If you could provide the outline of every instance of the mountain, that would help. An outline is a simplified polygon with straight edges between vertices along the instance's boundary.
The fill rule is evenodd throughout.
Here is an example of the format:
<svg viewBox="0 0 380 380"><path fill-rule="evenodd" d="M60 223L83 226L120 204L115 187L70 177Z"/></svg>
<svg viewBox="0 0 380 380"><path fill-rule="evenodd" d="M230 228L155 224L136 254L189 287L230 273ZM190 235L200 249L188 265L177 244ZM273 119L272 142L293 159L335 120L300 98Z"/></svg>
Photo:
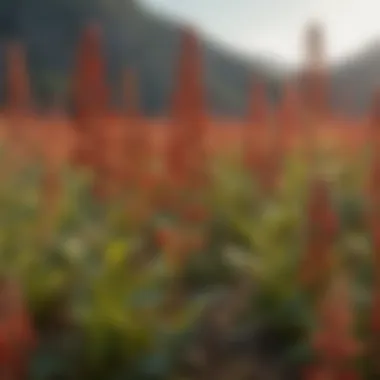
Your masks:
<svg viewBox="0 0 380 380"><path fill-rule="evenodd" d="M118 105L121 98L121 78L123 70L128 67L133 67L139 78L142 109L148 114L165 114L168 109L175 76L182 26L145 8L136 0L1 0L0 5L0 37L3 41L14 38L20 40L27 49L33 89L40 105L46 107L57 94L63 96L68 93L77 45L84 28L90 21L97 20L103 29L105 41L105 52L108 64L108 75L113 91L115 104ZM282 82L291 74L286 66L257 57L249 58L235 53L223 46L201 36L201 43L204 62L204 80L210 112L220 115L241 115L245 113L251 80L256 76L268 84L269 94L273 101L278 99ZM336 108L342 109L346 112L358 113L364 110L369 104L373 90L380 78L380 42L368 46L356 54L330 68L332 102ZM3 89L4 71L4 44L0 44L0 89ZM4 94L0 92L0 97L4 100Z"/></svg>
<svg viewBox="0 0 380 380"><path fill-rule="evenodd" d="M110 83L114 91L115 103L120 99L120 78L124 68L133 67L139 76L142 107L149 114L165 113L168 108L180 43L181 26L172 21L156 15L144 8L136 0L2 0L0 7L0 35L3 39L18 38L26 46L34 90L41 104L46 106L56 93L66 93L69 86L77 44L83 29L90 20L97 20L103 28ZM202 38L201 42L204 60L204 79L210 110L218 114L231 115L244 113L249 85L253 75L257 75L269 85L270 96L274 98L278 95L278 83L282 73L267 62L255 61L235 56L226 49ZM0 51L0 59L4 54L3 45Z"/></svg>
<svg viewBox="0 0 380 380"><path fill-rule="evenodd" d="M331 92L332 101L335 107L340 109L347 113L357 114L369 108L374 91L380 83L380 40L365 46L358 52L354 54L335 65L331 69Z"/></svg>

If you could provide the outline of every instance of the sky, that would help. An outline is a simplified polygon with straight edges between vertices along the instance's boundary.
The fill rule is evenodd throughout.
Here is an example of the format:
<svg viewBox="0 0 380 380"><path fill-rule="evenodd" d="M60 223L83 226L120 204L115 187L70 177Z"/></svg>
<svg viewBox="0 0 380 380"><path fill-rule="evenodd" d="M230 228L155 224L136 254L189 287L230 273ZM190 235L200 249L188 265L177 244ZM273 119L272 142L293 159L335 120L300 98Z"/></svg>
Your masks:
<svg viewBox="0 0 380 380"><path fill-rule="evenodd" d="M300 64L303 58L302 51L302 33L309 22L315 20L323 24L325 28L327 58L332 61L343 59L368 44L380 37L380 0L374 0L139 0L151 9L193 25L204 34L211 38L229 45L232 49L251 55L259 54L286 62L290 64Z"/></svg>

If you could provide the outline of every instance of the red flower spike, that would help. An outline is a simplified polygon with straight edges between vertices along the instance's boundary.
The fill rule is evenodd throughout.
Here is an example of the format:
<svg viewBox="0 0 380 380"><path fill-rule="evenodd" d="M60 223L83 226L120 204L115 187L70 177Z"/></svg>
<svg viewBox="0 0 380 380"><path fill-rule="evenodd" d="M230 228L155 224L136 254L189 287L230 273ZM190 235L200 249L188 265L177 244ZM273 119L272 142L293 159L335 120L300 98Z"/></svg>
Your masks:
<svg viewBox="0 0 380 380"><path fill-rule="evenodd" d="M334 238L336 237L339 227L338 219L336 215L333 211L330 204L330 198L327 185L324 181L316 180L311 184L309 200L307 206L307 241L304 262L301 268L301 272L300 276L304 282L306 280L308 285L317 284L329 273L331 263L330 252Z"/></svg>
<svg viewBox="0 0 380 380"><path fill-rule="evenodd" d="M190 134L192 128L196 134L198 128L202 128L202 123L204 116L204 99L202 73L202 63L200 45L197 36L190 28L183 30L181 42L181 48L179 58L178 78L175 93L175 99L173 113L174 118L188 124L187 132Z"/></svg>
<svg viewBox="0 0 380 380"><path fill-rule="evenodd" d="M312 112L314 116L326 118L329 112L328 105L328 88L327 73L325 61L324 36L324 31L320 25L312 24L306 29L306 52L307 64L304 75L304 79L306 87L304 96L308 110Z"/></svg>
<svg viewBox="0 0 380 380"><path fill-rule="evenodd" d="M193 32L189 30L184 30L182 37L181 50L179 58L178 78L174 92L173 107L173 120L170 126L172 129L169 133L169 137L166 154L166 168L169 182L188 186L196 182L198 183L205 166L206 152L207 154L204 96L203 89L201 53L198 40Z"/></svg>
<svg viewBox="0 0 380 380"><path fill-rule="evenodd" d="M7 61L7 73L6 77L7 81L7 105L9 110L13 112L20 113L30 109L31 105L31 93L27 67L25 50L19 43L10 43L7 47L6 55Z"/></svg>
<svg viewBox="0 0 380 380"><path fill-rule="evenodd" d="M345 365L359 353L362 348L352 336L353 318L354 320L351 293L348 276L342 274L333 279L331 284L321 302L318 311L319 330L314 336L313 341L313 345L320 360L322 365L328 365L336 370Z"/></svg>
<svg viewBox="0 0 380 380"><path fill-rule="evenodd" d="M102 43L101 30L98 25L92 24L86 29L79 47L77 65L77 72L74 78L73 88L74 94L73 93L78 116L88 116L101 115L108 109L108 87L105 80L105 64L101 45Z"/></svg>
<svg viewBox="0 0 380 380"><path fill-rule="evenodd" d="M30 148L30 142L28 139L30 133L32 122L30 118L32 104L30 83L28 73L28 69L25 50L21 44L13 42L8 44L6 51L6 71L5 75L6 87L5 93L6 99L6 114L9 118L9 123L6 132L13 149L22 157Z"/></svg>
<svg viewBox="0 0 380 380"><path fill-rule="evenodd" d="M29 355L34 348L36 343L36 339L29 315L25 306L20 287L15 281L3 280L0 289L0 305L2 311L0 317L0 367L12 378L23 378L19 376L26 374L29 361Z"/></svg>
<svg viewBox="0 0 380 380"><path fill-rule="evenodd" d="M331 207L331 200L328 189L327 183L322 180L316 180L312 182L310 190L310 197L308 203L307 209L310 226L312 229L314 225L319 229L328 237L333 237L338 233L339 225L338 218L334 212Z"/></svg>
<svg viewBox="0 0 380 380"><path fill-rule="evenodd" d="M109 91L106 79L106 70L102 48L101 29L96 25L90 25L85 31L78 52L76 71L73 82L73 96L76 113L76 127L79 133L78 148L79 151L73 155L78 158L83 162L90 164L92 168L96 171L103 165L104 154L103 149L104 133L104 117L109 109L108 99L109 95Z"/></svg>
<svg viewBox="0 0 380 380"><path fill-rule="evenodd" d="M300 269L300 273L299 277L302 284L307 285L312 285L317 284L322 281L328 277L331 266L331 261L330 256L329 245L318 236L318 243L312 241L308 242L305 253L305 257L302 264Z"/></svg>

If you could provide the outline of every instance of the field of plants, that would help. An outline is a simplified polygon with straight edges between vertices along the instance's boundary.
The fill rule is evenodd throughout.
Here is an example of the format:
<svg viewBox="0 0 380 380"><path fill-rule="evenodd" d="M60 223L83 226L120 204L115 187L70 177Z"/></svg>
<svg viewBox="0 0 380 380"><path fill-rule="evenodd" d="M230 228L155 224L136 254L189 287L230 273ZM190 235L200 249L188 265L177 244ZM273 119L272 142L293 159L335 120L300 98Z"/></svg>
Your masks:
<svg viewBox="0 0 380 380"><path fill-rule="evenodd" d="M285 88L279 108L271 109L262 84L254 83L247 120L213 124L207 116L201 78L201 60L196 36L184 31L171 117L160 121L146 120L139 111L137 78L130 71L125 74L125 111L117 112L109 108L100 31L91 25L80 43L72 87L76 113L70 117L58 108L43 116L34 113L23 48L13 42L7 48L7 103L1 116L0 213L0 379L9 380L98 380L167 380L171 379L260 380L282 379L323 380L379 379L380 339L380 149L380 101L376 97L365 121L339 120L328 111L325 94L310 73L308 92L302 94L290 85Z"/></svg>

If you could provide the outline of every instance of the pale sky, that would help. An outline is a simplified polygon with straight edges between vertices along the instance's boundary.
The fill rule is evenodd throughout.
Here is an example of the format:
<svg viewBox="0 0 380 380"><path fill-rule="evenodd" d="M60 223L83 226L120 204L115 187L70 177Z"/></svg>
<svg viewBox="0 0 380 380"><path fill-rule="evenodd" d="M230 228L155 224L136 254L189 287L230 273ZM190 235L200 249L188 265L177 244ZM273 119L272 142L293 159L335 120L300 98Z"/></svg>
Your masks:
<svg viewBox="0 0 380 380"><path fill-rule="evenodd" d="M300 50L302 32L309 21L315 19L323 22L326 28L327 48L328 57L333 60L339 59L358 50L364 45L372 42L380 37L380 0L139 0L150 8L185 21L196 27L210 37L226 43L235 49L252 55L260 53L266 56L283 59L289 63L294 64L299 64L303 57Z"/></svg>

